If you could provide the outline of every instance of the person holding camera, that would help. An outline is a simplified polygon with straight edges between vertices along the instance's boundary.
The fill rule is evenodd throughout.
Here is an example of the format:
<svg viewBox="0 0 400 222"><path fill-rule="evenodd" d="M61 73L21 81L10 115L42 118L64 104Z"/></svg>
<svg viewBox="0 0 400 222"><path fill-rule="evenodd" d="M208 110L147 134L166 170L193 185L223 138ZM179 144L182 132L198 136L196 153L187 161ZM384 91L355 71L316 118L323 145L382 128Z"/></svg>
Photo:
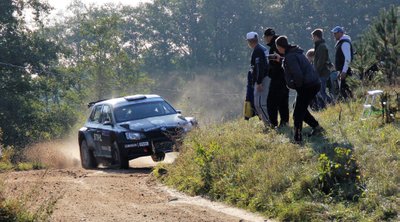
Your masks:
<svg viewBox="0 0 400 222"><path fill-rule="evenodd" d="M302 143L302 127L303 121L312 127L312 130L309 136L315 135L320 133L324 130L308 110L308 107L312 100L320 90L321 85L318 74L316 72L313 66L307 59L303 53L304 51L297 46L290 45L286 36L279 36L275 42L278 50L281 55L284 55L283 64L287 87L297 90L297 97L293 115L294 123L294 143Z"/></svg>
<svg viewBox="0 0 400 222"><path fill-rule="evenodd" d="M280 122L279 126L285 126L288 125L289 119L289 107L288 103L289 97L289 90L286 86L284 75L284 70L283 70L281 62L276 60L276 55L278 51L275 44L275 40L279 37L272 28L267 28L264 33L264 40L269 47L269 56L268 54L269 62L269 70L268 74L271 80L267 101L268 107L268 112L271 124L276 128L278 125L278 111L280 116Z"/></svg>

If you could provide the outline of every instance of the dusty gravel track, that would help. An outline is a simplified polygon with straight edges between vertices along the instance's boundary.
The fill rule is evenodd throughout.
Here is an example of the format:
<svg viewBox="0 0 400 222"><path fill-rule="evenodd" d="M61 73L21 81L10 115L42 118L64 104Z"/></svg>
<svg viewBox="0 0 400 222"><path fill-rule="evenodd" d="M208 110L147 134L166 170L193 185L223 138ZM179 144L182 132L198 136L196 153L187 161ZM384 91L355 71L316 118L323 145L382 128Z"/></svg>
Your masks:
<svg viewBox="0 0 400 222"><path fill-rule="evenodd" d="M12 198L25 199L33 209L39 207L44 203L49 203L51 199L56 199L53 213L50 218L51 221L157 221L265 221L262 217L234 208L229 207L219 203L212 202L200 197L189 197L164 186L156 181L151 175L152 168L155 164L148 158L140 158L130 162L130 169L124 170L101 169L97 170L85 170L77 166L68 166L68 168L7 173L0 175L4 181L4 190L7 197ZM166 162L172 162L176 154L167 155Z"/></svg>

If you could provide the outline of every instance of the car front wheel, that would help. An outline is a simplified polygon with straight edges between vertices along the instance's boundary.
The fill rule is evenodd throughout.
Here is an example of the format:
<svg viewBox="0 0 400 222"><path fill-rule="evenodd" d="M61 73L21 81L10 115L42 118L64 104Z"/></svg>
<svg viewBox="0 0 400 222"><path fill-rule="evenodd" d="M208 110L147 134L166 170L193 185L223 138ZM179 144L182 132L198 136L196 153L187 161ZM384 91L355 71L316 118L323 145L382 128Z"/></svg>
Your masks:
<svg viewBox="0 0 400 222"><path fill-rule="evenodd" d="M86 140L82 140L80 147L80 150L81 164L84 169L92 169L97 167L96 159L95 158L92 150L90 150L87 144Z"/></svg>
<svg viewBox="0 0 400 222"><path fill-rule="evenodd" d="M128 169L129 167L129 161L127 157L124 154L119 148L117 143L115 141L112 145L111 150L112 148L112 164L121 169Z"/></svg>

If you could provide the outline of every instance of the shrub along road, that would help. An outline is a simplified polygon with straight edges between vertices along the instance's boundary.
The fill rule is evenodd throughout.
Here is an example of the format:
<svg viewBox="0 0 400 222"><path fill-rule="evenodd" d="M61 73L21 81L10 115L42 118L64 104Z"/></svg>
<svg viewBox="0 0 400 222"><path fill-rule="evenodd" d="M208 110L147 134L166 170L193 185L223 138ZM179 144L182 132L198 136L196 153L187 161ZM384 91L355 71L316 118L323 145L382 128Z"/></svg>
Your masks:
<svg viewBox="0 0 400 222"><path fill-rule="evenodd" d="M41 207L48 207L54 211L48 220L53 221L263 221L263 218L238 209L232 208L197 197L189 197L167 188L155 181L151 175L151 162L146 159L143 164L134 162L129 170L114 170L110 169L96 170L84 170L78 167L63 169L57 169L19 172L14 172L2 174L4 178L4 192L7 198L17 198L25 201L27 206L34 211ZM136 168L137 165L147 166L143 168Z"/></svg>

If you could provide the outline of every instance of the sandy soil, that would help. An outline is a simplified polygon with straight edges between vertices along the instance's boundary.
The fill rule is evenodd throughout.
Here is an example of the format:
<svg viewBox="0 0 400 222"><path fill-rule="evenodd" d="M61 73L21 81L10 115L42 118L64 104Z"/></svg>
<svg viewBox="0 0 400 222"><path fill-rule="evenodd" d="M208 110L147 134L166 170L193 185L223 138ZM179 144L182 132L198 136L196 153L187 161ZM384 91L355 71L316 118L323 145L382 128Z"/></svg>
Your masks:
<svg viewBox="0 0 400 222"><path fill-rule="evenodd" d="M52 165L52 169L35 171L15 172L0 174L4 182L4 192L7 198L24 199L32 210L45 206L54 200L53 211L50 221L165 221L246 221L264 221L263 217L238 209L230 207L220 203L216 203L200 197L191 197L164 186L156 181L151 175L151 171L155 164L151 159L146 157L130 161L130 169L126 170L101 169L95 170L85 170L80 168L79 155L76 147L71 152L61 147L68 147L68 143L47 145L43 144L31 149L31 155ZM167 155L165 162L173 162L177 153ZM58 147L59 152L50 151L51 147Z"/></svg>

